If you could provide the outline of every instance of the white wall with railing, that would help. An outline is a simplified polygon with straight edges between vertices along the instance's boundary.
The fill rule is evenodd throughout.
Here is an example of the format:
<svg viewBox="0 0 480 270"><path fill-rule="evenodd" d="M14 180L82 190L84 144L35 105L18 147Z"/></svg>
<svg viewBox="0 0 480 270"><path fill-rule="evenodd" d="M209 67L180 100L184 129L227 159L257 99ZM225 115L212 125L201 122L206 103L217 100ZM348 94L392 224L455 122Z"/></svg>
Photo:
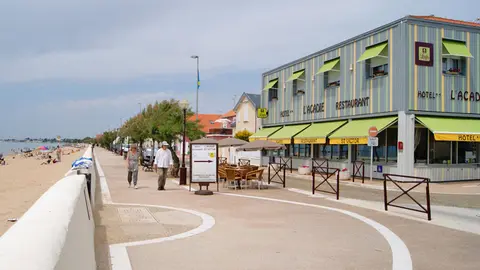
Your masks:
<svg viewBox="0 0 480 270"><path fill-rule="evenodd" d="M34 204L0 239L0 269L13 269L44 270L49 269L64 270L92 270L96 269L94 242L94 232L95 228L91 201L89 195L85 174L76 174L76 170L70 170L65 178L61 179L42 195ZM84 157L92 157L92 150L90 146L85 153ZM95 186L93 174L91 186Z"/></svg>

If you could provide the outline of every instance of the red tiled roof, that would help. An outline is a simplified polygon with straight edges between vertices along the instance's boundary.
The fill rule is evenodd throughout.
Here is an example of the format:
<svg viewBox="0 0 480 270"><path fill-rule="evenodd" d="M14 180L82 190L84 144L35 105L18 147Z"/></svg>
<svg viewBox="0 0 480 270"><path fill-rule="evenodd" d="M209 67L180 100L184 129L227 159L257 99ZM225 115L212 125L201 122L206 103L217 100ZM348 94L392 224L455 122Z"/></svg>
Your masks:
<svg viewBox="0 0 480 270"><path fill-rule="evenodd" d="M222 118L226 118L235 117L236 115L236 113L232 110L229 111L223 115L222 114Z"/></svg>
<svg viewBox="0 0 480 270"><path fill-rule="evenodd" d="M215 123L215 120L219 119L223 115L217 114L200 114L199 113L198 118L200 122L199 124L202 126L202 131L206 133L209 133L210 129L213 128L222 128L222 123ZM194 115L189 118L189 121L196 121L196 115Z"/></svg>
<svg viewBox="0 0 480 270"><path fill-rule="evenodd" d="M433 21L447 23L462 25L468 26L479 27L480 27L480 23L457 20L445 18L433 16L411 16L409 17L420 19Z"/></svg>

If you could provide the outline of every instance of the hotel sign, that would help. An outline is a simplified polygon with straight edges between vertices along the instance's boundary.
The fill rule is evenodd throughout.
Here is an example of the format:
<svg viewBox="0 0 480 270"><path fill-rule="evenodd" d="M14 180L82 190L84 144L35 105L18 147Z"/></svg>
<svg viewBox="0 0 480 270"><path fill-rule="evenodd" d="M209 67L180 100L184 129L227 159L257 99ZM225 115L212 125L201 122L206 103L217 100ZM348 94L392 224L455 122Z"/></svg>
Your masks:
<svg viewBox="0 0 480 270"><path fill-rule="evenodd" d="M480 134L449 134L435 133L434 136L435 140L440 141L451 141L470 142L480 142Z"/></svg>
<svg viewBox="0 0 480 270"><path fill-rule="evenodd" d="M433 51L434 53L433 43L415 42L415 64L421 66L433 66L434 56Z"/></svg>
<svg viewBox="0 0 480 270"><path fill-rule="evenodd" d="M325 105L323 101L322 103L320 103L309 105L303 106L303 114L312 114L322 112L324 112L325 108Z"/></svg>
<svg viewBox="0 0 480 270"><path fill-rule="evenodd" d="M259 108L257 112L257 117L260 118L267 118L268 116L268 109L266 108Z"/></svg>

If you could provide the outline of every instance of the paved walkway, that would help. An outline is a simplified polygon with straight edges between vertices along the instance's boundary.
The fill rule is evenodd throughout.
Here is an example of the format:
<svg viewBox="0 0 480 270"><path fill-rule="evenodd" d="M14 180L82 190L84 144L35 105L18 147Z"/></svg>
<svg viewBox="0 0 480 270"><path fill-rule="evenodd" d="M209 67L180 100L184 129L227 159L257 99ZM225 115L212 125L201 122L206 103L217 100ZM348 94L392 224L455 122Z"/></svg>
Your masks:
<svg viewBox="0 0 480 270"><path fill-rule="evenodd" d="M167 184L167 191L156 191L156 174L149 172L139 172L139 190L127 188L124 159L101 149L96 149L96 156L101 166L99 170L106 176L98 182L96 225L96 250L99 269L321 269L477 269L480 262L477 252L480 248L480 235L447 228L349 205L319 197L312 197L300 192L294 192L272 186L267 190L254 190L230 191L224 189L212 196L197 196L170 180Z"/></svg>

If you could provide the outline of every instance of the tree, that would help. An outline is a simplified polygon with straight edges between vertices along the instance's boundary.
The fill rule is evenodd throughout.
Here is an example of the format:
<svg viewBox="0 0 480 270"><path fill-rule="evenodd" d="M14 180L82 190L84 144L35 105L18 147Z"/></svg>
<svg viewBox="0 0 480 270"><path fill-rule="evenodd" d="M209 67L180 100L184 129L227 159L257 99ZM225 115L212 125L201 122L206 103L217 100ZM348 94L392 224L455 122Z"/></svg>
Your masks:
<svg viewBox="0 0 480 270"><path fill-rule="evenodd" d="M241 130L243 131L239 131L235 134L235 138L240 139L245 141L249 141L249 137L254 133L252 133L247 130Z"/></svg>
<svg viewBox="0 0 480 270"><path fill-rule="evenodd" d="M183 136L183 111L180 106L178 100L171 99L156 103L152 105L148 105L142 112L127 120L120 129L119 133L121 137L131 137L133 141L142 144L145 139L150 138L159 142L166 141L170 144ZM191 141L202 137L205 135L201 130L197 121L187 121L186 126L186 135ZM176 176L179 166L179 159L175 152L171 148L175 168L174 175ZM187 111L187 119L195 114L189 108Z"/></svg>

